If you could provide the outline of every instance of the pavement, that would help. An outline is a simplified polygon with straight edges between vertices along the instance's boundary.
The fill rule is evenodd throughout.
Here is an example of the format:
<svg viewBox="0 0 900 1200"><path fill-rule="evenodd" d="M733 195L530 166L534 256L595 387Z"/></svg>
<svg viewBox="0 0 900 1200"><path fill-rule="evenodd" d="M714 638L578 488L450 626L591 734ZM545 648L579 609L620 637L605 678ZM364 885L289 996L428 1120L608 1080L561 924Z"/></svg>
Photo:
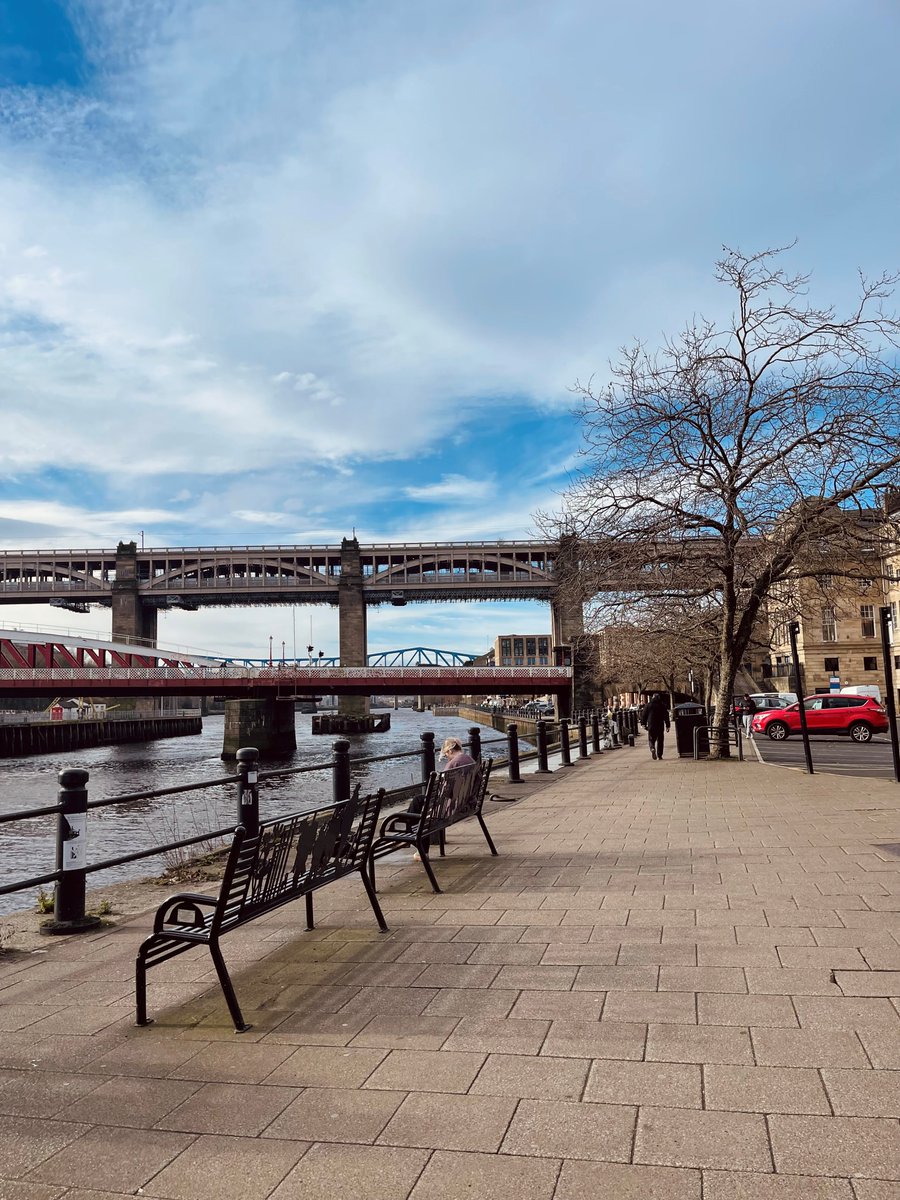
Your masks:
<svg viewBox="0 0 900 1200"><path fill-rule="evenodd" d="M206 951L194 951L150 972L151 1028L133 1028L133 958L151 916L0 960L0 1200L104 1200L134 1194L178 1200L462 1200L743 1200L897 1200L900 1195L900 808L897 785L872 778L856 789L837 776L807 776L757 763L653 762L643 747L612 752L498 792L521 797L486 816L501 855L493 859L473 822L452 829L448 857L435 867L445 892L432 895L420 865L409 858L379 863L380 898L392 931L380 935L358 881L348 879L318 894L316 931L306 934L301 903L232 933L223 944L252 1031L235 1036Z"/></svg>

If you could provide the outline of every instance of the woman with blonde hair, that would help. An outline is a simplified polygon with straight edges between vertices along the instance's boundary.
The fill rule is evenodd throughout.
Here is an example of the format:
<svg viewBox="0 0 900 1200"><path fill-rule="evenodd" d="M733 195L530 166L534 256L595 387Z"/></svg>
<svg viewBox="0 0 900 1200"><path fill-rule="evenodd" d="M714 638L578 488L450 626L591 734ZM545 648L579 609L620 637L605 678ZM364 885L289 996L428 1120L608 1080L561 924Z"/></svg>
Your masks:
<svg viewBox="0 0 900 1200"><path fill-rule="evenodd" d="M464 748L460 740L454 737L448 737L443 743L439 755L439 760L447 760L440 770L446 770L476 763L474 759Z"/></svg>

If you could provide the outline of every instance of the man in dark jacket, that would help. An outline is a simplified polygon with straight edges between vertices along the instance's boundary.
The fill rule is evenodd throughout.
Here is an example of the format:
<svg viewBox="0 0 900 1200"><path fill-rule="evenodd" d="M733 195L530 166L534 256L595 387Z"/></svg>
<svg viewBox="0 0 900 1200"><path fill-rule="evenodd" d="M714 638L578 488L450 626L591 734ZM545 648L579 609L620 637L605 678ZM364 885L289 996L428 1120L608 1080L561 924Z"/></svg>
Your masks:
<svg viewBox="0 0 900 1200"><path fill-rule="evenodd" d="M670 720L667 706L661 694L657 692L645 707L641 715L642 724L647 729L651 755L654 760L663 758L664 742L664 733L670 729Z"/></svg>

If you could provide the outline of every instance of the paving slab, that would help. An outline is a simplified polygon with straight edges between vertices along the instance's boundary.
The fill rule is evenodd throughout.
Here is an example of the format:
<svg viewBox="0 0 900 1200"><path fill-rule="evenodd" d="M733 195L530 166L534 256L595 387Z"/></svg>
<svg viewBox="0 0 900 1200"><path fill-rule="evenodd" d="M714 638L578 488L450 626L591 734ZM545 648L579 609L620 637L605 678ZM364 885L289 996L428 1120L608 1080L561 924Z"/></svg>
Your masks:
<svg viewBox="0 0 900 1200"><path fill-rule="evenodd" d="M331 1200L365 1194L375 1200L520 1200L663 1200L900 1200L900 859L882 848L900 842L900 802L887 781L867 780L865 802L843 781L748 763L653 762L638 748L608 753L522 787L514 803L493 807L489 819L501 857L489 857L477 829L458 828L439 867L443 894L433 894L419 866L406 855L379 866L379 890L391 932L378 932L353 880L321 892L315 932L307 934L300 905L277 911L224 941L224 951L253 1030L235 1036L208 955L197 951L150 973L151 1029L133 1028L131 982L135 949L151 923L149 913L91 935L0 958L0 1200L108 1200L137 1192L172 1200Z"/></svg>

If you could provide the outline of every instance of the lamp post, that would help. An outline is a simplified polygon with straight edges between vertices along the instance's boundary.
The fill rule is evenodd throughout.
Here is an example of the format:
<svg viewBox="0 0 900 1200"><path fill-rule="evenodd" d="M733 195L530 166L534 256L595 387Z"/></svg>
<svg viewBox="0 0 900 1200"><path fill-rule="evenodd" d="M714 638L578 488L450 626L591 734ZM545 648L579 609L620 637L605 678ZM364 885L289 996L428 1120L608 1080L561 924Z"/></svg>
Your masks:
<svg viewBox="0 0 900 1200"><path fill-rule="evenodd" d="M890 605L880 607L880 617L885 683L885 705L888 717L895 780L900 783L900 739L898 735L896 705L893 676L891 627L892 627L892 611Z"/></svg>
<svg viewBox="0 0 900 1200"><path fill-rule="evenodd" d="M273 635L269 635L269 647L268 664L270 668L273 666Z"/></svg>
<svg viewBox="0 0 900 1200"><path fill-rule="evenodd" d="M310 667L313 665L312 654L313 656L314 647L311 643L306 646L308 658L308 664Z"/></svg>
<svg viewBox="0 0 900 1200"><path fill-rule="evenodd" d="M795 680L797 686L799 706L799 717L807 770L810 775L814 774L804 700L804 692L797 643L797 637L800 631L800 624L797 620L789 624L789 633Z"/></svg>
<svg viewBox="0 0 900 1200"><path fill-rule="evenodd" d="M286 641L282 640L282 649L281 662L282 668L285 664L285 642Z"/></svg>

